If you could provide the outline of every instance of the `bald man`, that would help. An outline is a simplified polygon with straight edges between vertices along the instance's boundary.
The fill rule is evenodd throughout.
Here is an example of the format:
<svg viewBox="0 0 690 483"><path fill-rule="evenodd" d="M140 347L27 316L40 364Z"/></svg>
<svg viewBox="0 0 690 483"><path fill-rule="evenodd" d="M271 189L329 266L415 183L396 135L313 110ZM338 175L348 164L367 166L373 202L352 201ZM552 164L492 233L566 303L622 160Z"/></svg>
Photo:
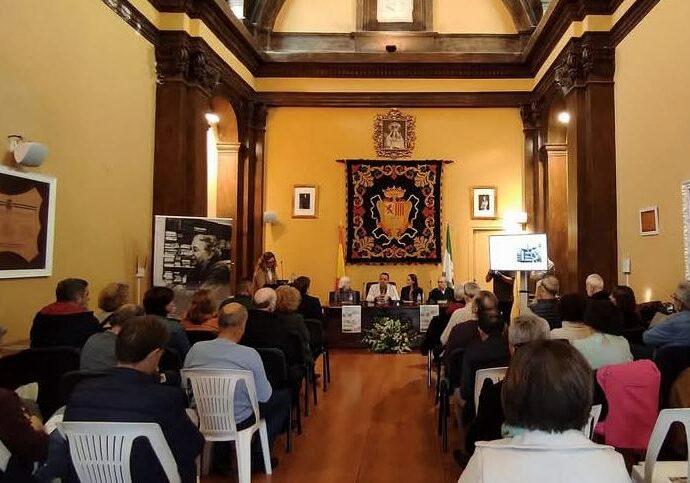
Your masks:
<svg viewBox="0 0 690 483"><path fill-rule="evenodd" d="M226 369L250 371L253 375L261 417L266 418L269 441L271 445L279 433L285 429L290 406L290 394L288 389L273 390L269 382L261 358L256 350L239 344L243 336L248 318L248 310L240 303L227 303L219 312L218 323L220 332L215 340L198 342L193 345L186 357L184 365L184 369ZM236 389L234 400L234 412L238 430L251 426L255 421L247 389L243 386Z"/></svg>
<svg viewBox="0 0 690 483"><path fill-rule="evenodd" d="M286 357L288 366L304 363L303 357L304 351L290 336L285 325L274 312L277 299L275 290L266 287L258 290L254 293L253 308L248 311L248 318L243 336L240 341L241 344L251 347L276 348L282 350Z"/></svg>
<svg viewBox="0 0 690 483"><path fill-rule="evenodd" d="M536 302L529 307L533 313L547 321L551 329L561 328L562 321L558 299L558 295L560 287L559 281L554 275L547 275L537 283L537 287L535 295Z"/></svg>
<svg viewBox="0 0 690 483"><path fill-rule="evenodd" d="M599 300L609 300L609 293L604 290L604 286L605 287L603 278L598 274L594 273L589 275L586 279L586 291L587 295L590 299Z"/></svg>

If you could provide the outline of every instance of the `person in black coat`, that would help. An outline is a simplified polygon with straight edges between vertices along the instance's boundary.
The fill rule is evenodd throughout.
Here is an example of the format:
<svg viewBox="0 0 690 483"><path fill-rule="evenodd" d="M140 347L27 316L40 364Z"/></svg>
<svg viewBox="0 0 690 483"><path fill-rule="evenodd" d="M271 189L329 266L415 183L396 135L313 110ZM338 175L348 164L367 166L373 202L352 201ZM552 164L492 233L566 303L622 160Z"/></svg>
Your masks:
<svg viewBox="0 0 690 483"><path fill-rule="evenodd" d="M69 278L59 282L56 288L56 302L43 307L34 318L30 333L31 348L62 347L72 347L81 349L90 336L102 331L99 321L88 308L89 297L88 282L81 279Z"/></svg>
<svg viewBox="0 0 690 483"><path fill-rule="evenodd" d="M203 448L204 438L186 414L184 394L180 388L159 384L157 374L158 363L169 336L167 329L159 318L137 317L125 322L116 341L117 368L109 375L83 381L74 389L67 405L64 417L64 421L147 422L158 423L176 462L182 483L192 483L196 481L196 468L195 461ZM132 458L133 482L140 483L166 480L163 471L146 440L134 442Z"/></svg>
<svg viewBox="0 0 690 483"><path fill-rule="evenodd" d="M536 292L536 302L529 307L537 316L541 317L547 321L552 329L562 328L562 318L560 312L560 307L558 298L559 286L559 281L554 275L548 275L538 282Z"/></svg>
<svg viewBox="0 0 690 483"><path fill-rule="evenodd" d="M301 276L294 279L293 286L298 289L301 295L302 299L299 307L298 312L302 314L305 319L313 319L323 321L323 311L319 298L308 295L308 291L310 286L310 279L305 276Z"/></svg>
<svg viewBox="0 0 690 483"><path fill-rule="evenodd" d="M454 292L452 288L448 287L448 283L445 277L441 276L438 280L438 286L429 292L427 303L432 304L438 304L439 302L446 303L452 302L454 299Z"/></svg>
<svg viewBox="0 0 690 483"><path fill-rule="evenodd" d="M407 280L407 284L402 288L400 300L403 302L422 303L424 299L423 289L419 288L417 276L414 274L408 274Z"/></svg>

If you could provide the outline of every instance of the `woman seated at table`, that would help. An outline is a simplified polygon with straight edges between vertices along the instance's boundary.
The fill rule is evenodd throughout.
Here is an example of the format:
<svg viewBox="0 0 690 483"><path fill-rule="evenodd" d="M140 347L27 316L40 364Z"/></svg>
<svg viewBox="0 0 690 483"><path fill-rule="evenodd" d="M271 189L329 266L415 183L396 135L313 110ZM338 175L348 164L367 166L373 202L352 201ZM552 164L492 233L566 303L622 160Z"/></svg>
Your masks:
<svg viewBox="0 0 690 483"><path fill-rule="evenodd" d="M401 291L401 302L412 303L416 302L420 303L424 300L423 293L423 289L419 288L417 276L414 274L408 274L406 284Z"/></svg>

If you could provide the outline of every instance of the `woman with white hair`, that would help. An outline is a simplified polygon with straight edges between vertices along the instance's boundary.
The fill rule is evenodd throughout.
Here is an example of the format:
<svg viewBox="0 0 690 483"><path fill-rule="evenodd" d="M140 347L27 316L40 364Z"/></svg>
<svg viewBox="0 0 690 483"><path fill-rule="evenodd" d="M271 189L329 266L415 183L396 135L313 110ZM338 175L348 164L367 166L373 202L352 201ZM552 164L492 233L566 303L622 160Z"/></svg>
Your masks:
<svg viewBox="0 0 690 483"><path fill-rule="evenodd" d="M338 281L338 289L335 293L335 299L336 303L345 304L354 304L359 303L359 291L354 291L351 287L351 281L350 277L346 276L342 276Z"/></svg>

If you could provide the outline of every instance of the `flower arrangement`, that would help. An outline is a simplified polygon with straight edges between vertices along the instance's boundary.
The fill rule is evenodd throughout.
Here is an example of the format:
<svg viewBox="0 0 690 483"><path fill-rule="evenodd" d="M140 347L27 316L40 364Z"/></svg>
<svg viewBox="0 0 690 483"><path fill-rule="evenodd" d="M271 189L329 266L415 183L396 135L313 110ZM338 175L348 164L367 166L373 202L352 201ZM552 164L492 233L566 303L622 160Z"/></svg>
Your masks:
<svg viewBox="0 0 690 483"><path fill-rule="evenodd" d="M408 320L389 317L380 317L374 319L372 328L365 332L364 342L368 344L371 351L378 353L405 353L411 351L411 345L413 340L416 336L416 332L413 326Z"/></svg>

